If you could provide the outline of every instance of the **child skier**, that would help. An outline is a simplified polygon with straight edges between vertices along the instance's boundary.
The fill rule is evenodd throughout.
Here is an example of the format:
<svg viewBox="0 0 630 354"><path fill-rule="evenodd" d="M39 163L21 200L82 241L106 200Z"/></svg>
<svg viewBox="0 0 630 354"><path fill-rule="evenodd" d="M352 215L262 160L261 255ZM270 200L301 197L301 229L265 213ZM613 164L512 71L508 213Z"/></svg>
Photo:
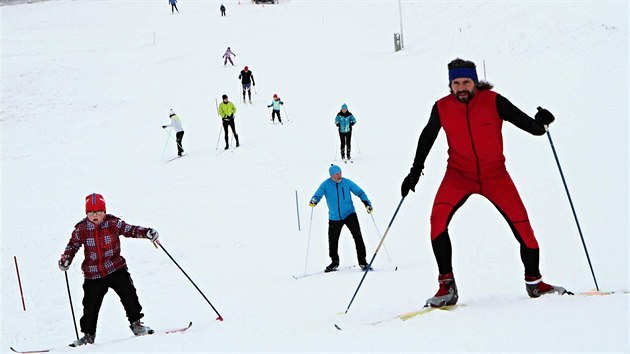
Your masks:
<svg viewBox="0 0 630 354"><path fill-rule="evenodd" d="M270 108L268 107L273 107L271 117L272 122L275 122L275 116L277 116L279 123L282 124L280 113L280 105L284 104L278 96L279 95L275 94L273 96L273 100L271 104L266 107Z"/></svg>

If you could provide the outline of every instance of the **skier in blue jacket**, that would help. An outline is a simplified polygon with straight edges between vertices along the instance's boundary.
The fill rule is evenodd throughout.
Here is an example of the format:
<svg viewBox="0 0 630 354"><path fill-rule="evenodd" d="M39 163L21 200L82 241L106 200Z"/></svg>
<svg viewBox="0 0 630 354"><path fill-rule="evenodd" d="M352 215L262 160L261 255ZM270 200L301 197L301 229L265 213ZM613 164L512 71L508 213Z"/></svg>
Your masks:
<svg viewBox="0 0 630 354"><path fill-rule="evenodd" d="M341 232L343 226L346 225L350 231L354 240L357 253L358 262L362 270L366 270L368 266L366 259L366 250L362 236L359 223L351 197L351 193L359 197L365 206L368 213L372 214L373 208L366 194L359 186L349 179L342 177L341 167L332 164L329 169L330 178L324 181L319 187L311 199L309 205L314 208L325 195L329 213L329 226L328 230L329 246L329 255L332 261L330 265L325 268L325 272L335 271L339 266L338 243Z"/></svg>

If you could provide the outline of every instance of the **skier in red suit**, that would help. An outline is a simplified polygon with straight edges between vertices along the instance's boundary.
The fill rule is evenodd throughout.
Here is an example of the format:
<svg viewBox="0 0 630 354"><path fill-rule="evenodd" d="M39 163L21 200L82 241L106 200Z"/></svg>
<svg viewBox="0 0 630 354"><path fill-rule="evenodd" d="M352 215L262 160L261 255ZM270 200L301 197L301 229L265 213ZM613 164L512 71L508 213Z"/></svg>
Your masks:
<svg viewBox="0 0 630 354"><path fill-rule="evenodd" d="M503 154L502 125L506 121L533 135L545 135L545 126L554 121L554 117L548 110L540 109L533 119L519 109L503 96L491 90L493 86L487 82L478 82L475 63L456 58L448 64L450 94L437 101L433 106L429 120L420 136L413 165L401 188L402 197L406 197L410 190L414 191L423 169L426 158L441 128L445 130L448 146L447 170L434 200L431 216L431 238L433 251L439 268L439 291L425 303L432 308L457 304L458 294L452 268L452 250L448 229L448 225L455 212L464 204L470 195L478 194L487 198L505 218L520 246L520 254L525 270L526 291L531 298L550 293L567 294L564 288L543 283L539 268L539 246L529 221L526 209L512 180L505 167L505 158Z"/></svg>

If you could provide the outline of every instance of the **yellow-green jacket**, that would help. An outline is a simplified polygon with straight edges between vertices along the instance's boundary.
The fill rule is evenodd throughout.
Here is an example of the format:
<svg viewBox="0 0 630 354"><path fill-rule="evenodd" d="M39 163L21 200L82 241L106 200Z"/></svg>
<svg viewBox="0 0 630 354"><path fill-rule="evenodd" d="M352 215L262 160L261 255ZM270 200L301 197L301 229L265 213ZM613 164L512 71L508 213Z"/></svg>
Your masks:
<svg viewBox="0 0 630 354"><path fill-rule="evenodd" d="M236 111L236 107L234 105L231 101L226 102L228 103L222 102L219 105L219 114L222 119L230 117L234 118L233 117Z"/></svg>

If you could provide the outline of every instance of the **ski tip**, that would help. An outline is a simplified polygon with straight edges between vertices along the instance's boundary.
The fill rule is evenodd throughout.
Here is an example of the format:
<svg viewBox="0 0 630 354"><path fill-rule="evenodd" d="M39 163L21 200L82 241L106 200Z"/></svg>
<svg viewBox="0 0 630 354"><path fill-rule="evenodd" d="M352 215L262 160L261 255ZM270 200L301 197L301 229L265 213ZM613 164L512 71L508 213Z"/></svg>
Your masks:
<svg viewBox="0 0 630 354"><path fill-rule="evenodd" d="M341 316L345 315L345 312L341 311L343 312L337 312L336 315Z"/></svg>
<svg viewBox="0 0 630 354"><path fill-rule="evenodd" d="M396 266L394 270L395 271L399 270L398 269L398 266Z"/></svg>
<svg viewBox="0 0 630 354"><path fill-rule="evenodd" d="M336 329L341 331L343 329L341 328L336 324L334 324L334 326Z"/></svg>

